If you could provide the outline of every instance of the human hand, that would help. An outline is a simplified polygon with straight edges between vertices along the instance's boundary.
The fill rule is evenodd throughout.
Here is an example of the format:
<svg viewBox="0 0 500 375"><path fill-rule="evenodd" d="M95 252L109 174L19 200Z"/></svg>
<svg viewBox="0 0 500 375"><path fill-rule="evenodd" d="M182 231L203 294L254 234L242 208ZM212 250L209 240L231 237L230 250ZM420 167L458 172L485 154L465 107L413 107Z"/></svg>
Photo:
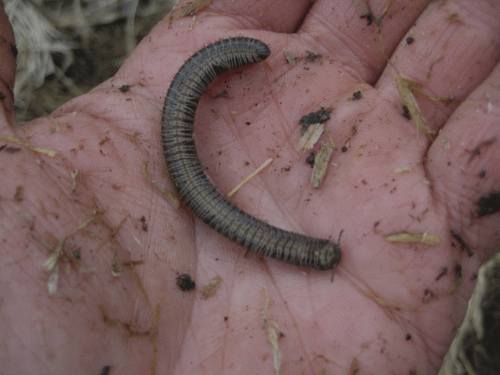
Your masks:
<svg viewBox="0 0 500 375"><path fill-rule="evenodd" d="M499 189L498 150L499 10L497 2L394 2L383 19L378 38L376 26L359 17L351 1L288 2L259 2L251 6L215 1L197 17L192 30L188 31L190 19L164 20L145 38L115 77L45 117L17 127L12 115L13 62L8 44L3 44L1 91L5 94L0 137L10 136L34 146L59 152L52 158L2 138L2 144L21 149L15 153L0 151L2 180L0 185L1 299L1 367L7 373L98 373L108 365L112 374L164 373L175 374L274 373L275 354L270 338L275 330L282 374L342 374L435 373L466 309L477 269L498 242L499 214L477 218L479 196ZM200 157L214 183L226 193L270 156L275 161L231 198L241 209L282 228L334 241L341 230L343 255L332 284L329 272L305 269L251 255L202 224L183 205L179 211L144 177L142 162L161 187L174 190L166 171L160 139L161 108L170 81L185 60L202 47L219 39L240 35L261 39L270 46L269 69L263 64L246 67L220 77L201 100L197 113L196 138ZM297 150L300 117L321 107L333 107L332 117L326 124L337 146L321 190L307 186L311 169L303 160L309 155ZM429 95L455 98L448 104L416 94L427 128L434 131L431 142L403 114L403 101L395 87L396 69L402 76L420 84ZM403 230L420 232L441 237L440 245L389 243L382 234ZM179 273L189 273L199 286L194 292L183 292L174 284ZM223 280L214 296L201 300L198 290L217 275ZM456 228L476 254L469 258L449 232ZM374 15L379 16L388 2L371 2ZM301 59L294 67L285 60L282 49ZM48 258L59 261L50 272L42 268ZM307 51L323 55L319 60L306 61ZM2 35L13 42L4 18ZM381 40L393 66L388 65L381 51ZM47 284L58 287L52 297L47 290ZM457 285L457 265L461 266L461 283ZM410 172L394 173L399 167L410 167ZM362 91L362 99L351 100L356 91ZM410 45L405 41L410 34L416 40ZM217 96L226 90L230 98Z"/></svg>

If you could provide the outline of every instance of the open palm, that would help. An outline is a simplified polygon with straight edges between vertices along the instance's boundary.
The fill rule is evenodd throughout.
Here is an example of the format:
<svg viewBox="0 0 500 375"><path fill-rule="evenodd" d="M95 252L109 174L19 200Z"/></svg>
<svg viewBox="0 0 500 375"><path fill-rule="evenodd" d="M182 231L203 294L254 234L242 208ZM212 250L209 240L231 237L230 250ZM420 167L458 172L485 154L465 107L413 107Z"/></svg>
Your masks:
<svg viewBox="0 0 500 375"><path fill-rule="evenodd" d="M499 149L500 55L500 7L497 1L393 2L378 27L359 18L352 1L306 1L214 2L198 16L189 31L190 18L163 21L147 36L115 76L87 94L69 102L49 116L17 127L11 111L11 96L5 97L1 124L2 142L18 152L0 151L0 240L2 252L0 267L0 367L5 373L96 374L108 367L111 374L267 374L319 374L418 374L435 373L464 313L478 267L498 242L499 215L478 216L478 198L500 188ZM274 162L231 198L242 209L281 228L335 241L342 229L342 260L331 283L329 272L301 268L249 254L199 221L182 204L178 210L144 175L143 164L161 188L175 191L166 171L160 140L161 107L171 80L184 61L203 46L220 39L240 35L261 39L273 51L267 62L238 69L218 78L201 101L197 112L196 137L199 155L211 179L225 194L269 157ZM309 154L297 150L301 117L322 107L332 107L331 119L325 123L336 146L321 189L309 187L311 168L304 161ZM415 92L431 140L404 115L404 102L395 85L399 76L418 83L430 96ZM384 234L403 231L416 232L441 239L438 244L389 242ZM175 282L178 274L188 273L198 284L194 291L181 291ZM212 296L204 300L199 293L204 284L217 277L223 280ZM14 143L11 137L40 148L57 151L55 158ZM8 93L13 80L12 69L2 69L2 92ZM475 254L470 258L450 233L455 228ZM374 16L381 15L388 1L370 1ZM3 45L3 65L12 68L11 50ZM285 59L283 49L298 59L294 66ZM429 96L453 98L451 102L431 100ZM49 257L56 266L42 267ZM307 59L309 51L322 57Z"/></svg>

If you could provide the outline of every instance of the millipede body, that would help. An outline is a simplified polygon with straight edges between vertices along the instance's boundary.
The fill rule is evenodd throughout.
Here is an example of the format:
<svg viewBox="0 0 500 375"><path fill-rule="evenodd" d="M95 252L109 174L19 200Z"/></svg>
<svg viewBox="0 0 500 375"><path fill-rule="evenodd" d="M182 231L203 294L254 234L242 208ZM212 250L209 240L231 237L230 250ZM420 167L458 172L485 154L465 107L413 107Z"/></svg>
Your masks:
<svg viewBox="0 0 500 375"><path fill-rule="evenodd" d="M323 270L332 269L339 263L341 256L339 245L329 240L314 238L280 229L266 223L244 212L232 203L210 183L198 158L193 134L196 108L202 95L216 77L227 71L265 60L271 54L268 46L259 40L242 37L237 37L218 41L203 48L186 61L174 78L168 91L163 109L162 126L162 140L168 171L183 201L195 215L215 230L236 243L256 253L296 265L310 267Z"/></svg>

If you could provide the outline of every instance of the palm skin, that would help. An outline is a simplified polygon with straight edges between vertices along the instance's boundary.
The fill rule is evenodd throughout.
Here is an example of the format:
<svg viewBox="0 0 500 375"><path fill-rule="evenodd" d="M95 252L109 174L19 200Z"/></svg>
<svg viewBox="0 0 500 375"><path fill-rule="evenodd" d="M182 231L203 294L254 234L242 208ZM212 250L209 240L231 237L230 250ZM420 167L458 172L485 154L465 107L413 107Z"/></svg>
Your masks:
<svg viewBox="0 0 500 375"><path fill-rule="evenodd" d="M499 214L477 218L479 196L500 189L497 140L473 154L476 145L499 136L500 8L496 1L407 2L394 2L380 27L381 37L357 15L351 1L284 2L263 0L252 7L214 1L197 19L191 32L188 19L174 20L170 30L167 17L144 40L114 77L46 117L20 126L15 123L9 94L3 101L2 137L8 135L45 149L57 150L54 159L23 147L16 153L1 152L0 217L1 264L0 367L7 373L99 373L106 365L119 374L248 374L275 373L274 356L268 329L276 330L283 374L384 374L434 374L464 314L478 267L498 243ZM184 205L178 211L145 177L140 163L147 162L149 172L161 187L175 191L166 173L160 138L161 107L171 80L186 58L209 42L236 35L259 38L272 48L268 63L242 68L218 78L203 97L197 110L196 133L199 155L215 184L226 193L268 157L275 161L232 198L242 209L279 227L334 241L342 229L342 260L331 283L329 272L305 269L253 256L219 235L192 216ZM307 155L296 150L300 117L321 107L333 107L332 118L326 123L337 146L321 190L308 187L310 168L304 161ZM398 73L422 85L431 96L454 97L452 104L416 96L433 136L431 142L403 114L403 102L394 84ZM57 291L51 297L46 289L50 273L41 268L55 247L84 222L89 224L63 242L68 254L80 254L81 264L65 255L60 258ZM441 237L440 245L389 243L382 234L403 230L422 232ZM4 44L2 93L12 86L14 61ZM199 287L193 292L182 292L175 284L179 273L190 273ZM323 58L290 66L282 53L283 49L300 58L312 50ZM202 300L198 290L217 275L223 280L214 296ZM449 233L455 227L476 254L469 258ZM386 2L371 3L374 15L381 14ZM449 293L456 279L457 264L461 266L462 282ZM74 189L69 172L79 170ZM393 67L381 53L381 39ZM362 90L362 99L352 100L353 93ZM394 173L399 167L410 167L410 172ZM3 35L11 35L3 17ZM410 45L405 40L410 34L416 40ZM217 96L226 89L230 98ZM119 87L132 85L125 93Z"/></svg>

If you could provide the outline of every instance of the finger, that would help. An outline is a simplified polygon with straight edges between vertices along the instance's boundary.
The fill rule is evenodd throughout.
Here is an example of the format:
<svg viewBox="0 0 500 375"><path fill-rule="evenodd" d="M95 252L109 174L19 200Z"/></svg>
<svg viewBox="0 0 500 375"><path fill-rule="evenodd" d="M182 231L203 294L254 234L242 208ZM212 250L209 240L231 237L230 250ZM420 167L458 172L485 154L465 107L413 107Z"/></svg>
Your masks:
<svg viewBox="0 0 500 375"><path fill-rule="evenodd" d="M194 20L191 16L178 21L174 21L174 24L187 26L193 20L193 31L202 33L207 36L211 34L214 35L214 31L218 30L227 29L267 30L282 33L290 33L295 31L310 7L310 1L304 0L290 2L285 0L275 1L274 0L254 2L249 6L249 2L227 1L229 2L213 1L200 12L198 16L198 21ZM188 8L187 8L193 1L187 0L185 1L180 1L172 13L174 20ZM209 34L206 30L210 30Z"/></svg>
<svg viewBox="0 0 500 375"><path fill-rule="evenodd" d="M14 102L13 92L14 88L17 50L12 26L4 10L3 4L0 1L0 68L0 101L2 104L2 116L0 128L3 134L6 129L8 123L15 123Z"/></svg>
<svg viewBox="0 0 500 375"><path fill-rule="evenodd" d="M498 165L500 158L500 129L498 125L500 121L500 91L498 84L500 77L500 65L497 65L491 74L460 106L443 128L428 152L428 174L436 198L446 209L452 227L460 233L473 252L477 251L480 260L485 260L499 240L498 229L500 222L500 214L480 212L482 205L478 205L480 198L486 194L500 192L500 169Z"/></svg>
<svg viewBox="0 0 500 375"><path fill-rule="evenodd" d="M150 106L149 112L156 111L152 106L161 104L169 84L183 63L192 55L203 47L220 39L241 35L262 39L269 43L269 37L264 38L268 31L291 32L297 27L306 13L309 6L309 1L301 1L287 2L285 7L282 1L264 1L256 3L249 7L247 3L237 2L210 2L204 7L197 9L195 17L188 14L183 16L185 8L193 1L180 1L175 10L160 23L136 49L114 77L100 86L102 90L129 84L138 80L140 84L130 89L139 94L142 99L146 99L140 106ZM99 102L94 106L90 106L86 109L93 115L98 115L103 112L102 108L109 108L108 104ZM68 107L63 109L73 111L75 107Z"/></svg>
<svg viewBox="0 0 500 375"><path fill-rule="evenodd" d="M386 65L386 61L381 51L382 47L380 40L384 41L385 54L391 55L401 39L430 1L412 2L411 6L406 2L389 2L385 0L369 1L374 20L371 25L368 18L360 18L360 14L355 5L356 1L348 0L335 2L326 0L316 2L299 30L299 35L306 40L325 56L333 55L336 61L351 70L351 73L357 76L363 81L374 84L379 77ZM380 39L376 30L380 29ZM380 21L380 27L375 26ZM358 1L363 4L363 0Z"/></svg>
<svg viewBox="0 0 500 375"><path fill-rule="evenodd" d="M413 116L412 127L419 121L430 131L436 132L441 128L458 104L470 94L490 73L500 55L500 34L498 30L500 26L500 4L486 1L464 1L460 2L431 3L407 35L414 37L414 42L410 44L403 40L391 58L391 62L395 68L389 66L376 86L396 103L400 103L401 107L409 102L402 100L395 81L400 76L410 80L421 86L426 96L413 91L421 111L421 116ZM407 126L399 122L392 122L394 127ZM453 103L447 102L446 98L453 98ZM444 100L436 100L429 97L440 98Z"/></svg>

